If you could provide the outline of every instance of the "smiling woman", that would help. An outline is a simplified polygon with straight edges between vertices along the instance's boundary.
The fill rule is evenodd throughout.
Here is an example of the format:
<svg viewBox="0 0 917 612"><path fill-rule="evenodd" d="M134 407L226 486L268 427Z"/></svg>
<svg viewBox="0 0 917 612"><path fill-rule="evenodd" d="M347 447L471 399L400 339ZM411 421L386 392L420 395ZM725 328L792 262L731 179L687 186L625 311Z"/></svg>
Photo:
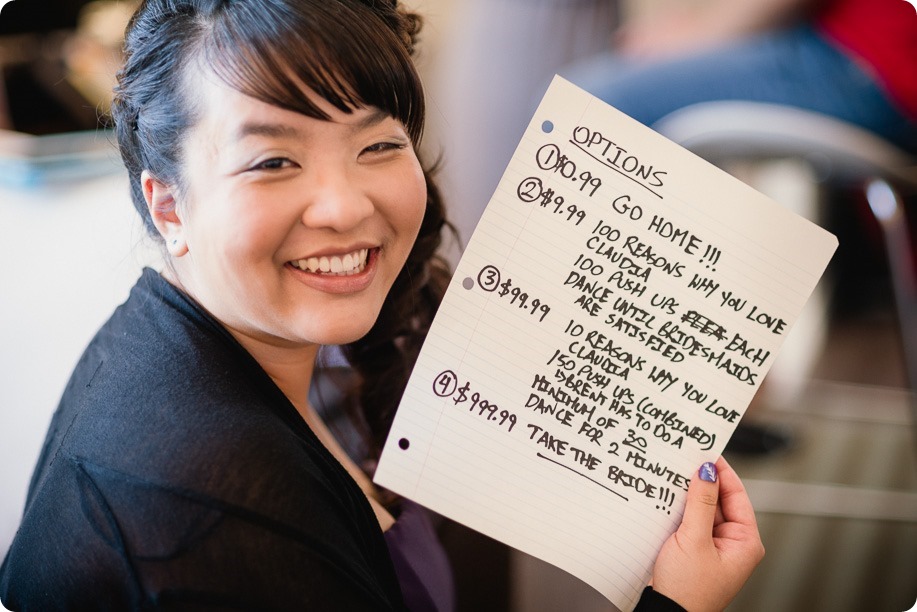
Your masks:
<svg viewBox="0 0 917 612"><path fill-rule="evenodd" d="M417 574L410 562L435 569L407 604L448 609L452 600L447 566L436 539L430 536L396 577L383 535L400 515L423 532L429 518L412 506L384 504L368 477L344 451L307 401L313 368L320 345L341 345L357 375L355 427L366 431L365 455L375 456L449 275L435 253L445 221L438 193L415 155L423 127L423 91L410 58L418 21L394 2L150 0L142 4L130 23L112 112L135 206L164 256L162 274L147 269L130 296L98 334L78 364L53 421L31 485L23 524L0 573L0 592L7 607L49 609L103 605L118 608L197 602L238 607L391 609L403 606L399 576Z"/></svg>
<svg viewBox="0 0 917 612"><path fill-rule="evenodd" d="M77 365L55 414L33 476L20 529L0 569L0 598L12 610L104 609L451 610L454 606L450 568L424 508L380 491L330 431L308 400L320 346L340 345L357 383L345 389L354 427L365 434L360 458L376 459L413 363L447 284L448 270L435 253L446 224L437 189L415 154L424 120L423 92L410 58L418 22L393 0L145 0L130 22L112 113L135 207L164 256L162 273L146 269L127 299L97 333ZM727 603L762 554L749 503L735 476L721 462L724 502L716 508L717 484L695 477L693 532L667 544L656 580L662 592L704 609ZM679 609L673 601L650 589L640 604Z"/></svg>

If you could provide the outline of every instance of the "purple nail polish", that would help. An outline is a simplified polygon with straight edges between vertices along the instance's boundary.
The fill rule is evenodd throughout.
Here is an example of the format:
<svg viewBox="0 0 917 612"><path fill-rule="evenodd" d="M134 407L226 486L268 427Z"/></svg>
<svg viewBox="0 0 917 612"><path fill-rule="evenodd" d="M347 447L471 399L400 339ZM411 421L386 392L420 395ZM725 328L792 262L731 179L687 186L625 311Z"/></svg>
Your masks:
<svg viewBox="0 0 917 612"><path fill-rule="evenodd" d="M704 462L701 466L699 470L699 476L702 480L714 483L717 481L718 476L716 467L713 463L709 462Z"/></svg>

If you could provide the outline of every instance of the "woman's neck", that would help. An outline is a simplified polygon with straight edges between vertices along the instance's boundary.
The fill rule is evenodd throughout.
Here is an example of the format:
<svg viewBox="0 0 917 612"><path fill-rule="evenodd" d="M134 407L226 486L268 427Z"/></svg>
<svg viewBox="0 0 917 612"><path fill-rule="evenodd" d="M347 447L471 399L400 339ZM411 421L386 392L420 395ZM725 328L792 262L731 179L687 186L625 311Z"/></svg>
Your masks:
<svg viewBox="0 0 917 612"><path fill-rule="evenodd" d="M233 330L228 330L237 340L255 359L294 406L303 418L308 421L308 396L319 346L315 345L295 346L278 346L262 340L250 337Z"/></svg>
<svg viewBox="0 0 917 612"><path fill-rule="evenodd" d="M316 344L296 344L252 334L228 324L224 321L220 321L224 328L249 352L301 414L305 419L309 391L316 358L320 347ZM171 259L167 259L165 267L161 272L163 278L206 308L183 283ZM221 319L212 313L214 319Z"/></svg>

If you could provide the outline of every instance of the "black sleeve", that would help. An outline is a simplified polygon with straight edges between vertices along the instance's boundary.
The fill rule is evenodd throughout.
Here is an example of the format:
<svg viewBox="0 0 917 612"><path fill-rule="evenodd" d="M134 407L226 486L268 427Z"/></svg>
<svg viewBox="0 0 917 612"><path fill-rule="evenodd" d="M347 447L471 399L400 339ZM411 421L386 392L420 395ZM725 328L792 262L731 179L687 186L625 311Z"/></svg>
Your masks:
<svg viewBox="0 0 917 612"><path fill-rule="evenodd" d="M229 504L189 491L160 487L75 458L57 457L58 470L67 465L68 474L47 483L31 505L0 577L0 595L11 610L134 610L145 609L324 610L388 610L397 608L379 587L369 565L353 558L352 533L331 523L292 525L246 508ZM324 513L320 491L315 500L319 513ZM65 504L53 503L50 499L69 501Z"/></svg>
<svg viewBox="0 0 917 612"><path fill-rule="evenodd" d="M315 436L294 407L252 357L221 326L157 274L147 269L128 299L97 334L79 362L57 411L29 492L22 523L0 571L0 599L11 610L241 609L246 610L390 610L403 608L403 598L383 534L363 492Z"/></svg>
<svg viewBox="0 0 917 612"><path fill-rule="evenodd" d="M634 612L685 612L685 609L673 600L647 586L644 590Z"/></svg>

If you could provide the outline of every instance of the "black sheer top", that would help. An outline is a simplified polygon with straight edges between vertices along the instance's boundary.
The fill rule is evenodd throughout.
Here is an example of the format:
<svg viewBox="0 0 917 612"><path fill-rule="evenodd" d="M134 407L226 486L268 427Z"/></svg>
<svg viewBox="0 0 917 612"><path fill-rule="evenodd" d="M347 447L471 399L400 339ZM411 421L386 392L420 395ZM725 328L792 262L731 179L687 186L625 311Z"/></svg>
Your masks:
<svg viewBox="0 0 917 612"><path fill-rule="evenodd" d="M54 416L31 483L22 524L0 570L0 601L13 610L189 608L214 606L229 609L274 610L391 610L405 607L386 543L366 498L348 474L316 438L288 400L256 362L221 325L152 270L145 270L130 296L96 335L77 365Z"/></svg>

